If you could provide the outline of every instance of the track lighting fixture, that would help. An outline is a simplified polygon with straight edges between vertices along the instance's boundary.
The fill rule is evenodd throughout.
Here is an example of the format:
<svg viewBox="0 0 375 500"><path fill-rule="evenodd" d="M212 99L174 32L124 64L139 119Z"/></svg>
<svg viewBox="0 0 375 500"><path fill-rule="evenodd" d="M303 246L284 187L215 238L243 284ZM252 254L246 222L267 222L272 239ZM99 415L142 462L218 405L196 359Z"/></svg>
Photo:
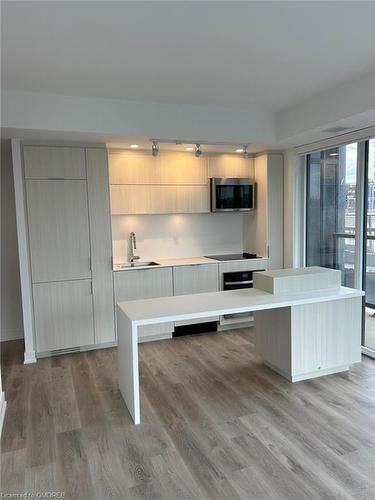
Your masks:
<svg viewBox="0 0 375 500"><path fill-rule="evenodd" d="M249 158L249 154L247 150L247 147L249 146L245 145L244 144L243 149L242 155L244 159L248 159Z"/></svg>
<svg viewBox="0 0 375 500"><path fill-rule="evenodd" d="M195 151L195 155L198 159L201 156L202 152L200 148L200 144L196 144Z"/></svg>
<svg viewBox="0 0 375 500"><path fill-rule="evenodd" d="M152 156L157 157L159 154L159 149L158 142L154 140L153 142L152 140Z"/></svg>

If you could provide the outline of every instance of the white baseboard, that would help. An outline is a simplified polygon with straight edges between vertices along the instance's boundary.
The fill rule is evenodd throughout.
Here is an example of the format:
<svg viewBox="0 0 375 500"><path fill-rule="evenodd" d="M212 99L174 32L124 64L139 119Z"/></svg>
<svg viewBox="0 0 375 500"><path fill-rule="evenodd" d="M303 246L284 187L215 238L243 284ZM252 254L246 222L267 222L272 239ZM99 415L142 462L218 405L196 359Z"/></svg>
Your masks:
<svg viewBox="0 0 375 500"><path fill-rule="evenodd" d="M5 398L5 394L3 391L0 395L0 435L1 437L2 429L5 417L6 407L7 404Z"/></svg>
<svg viewBox="0 0 375 500"><path fill-rule="evenodd" d="M142 343L156 341L160 340L171 339L172 337L172 333L160 333L158 334L150 335L138 338L138 343Z"/></svg>
<svg viewBox="0 0 375 500"><path fill-rule="evenodd" d="M1 330L0 341L1 342L15 340L22 339L24 338L24 334L22 330Z"/></svg>
<svg viewBox="0 0 375 500"><path fill-rule="evenodd" d="M36 356L35 351L26 352L25 350L24 357L24 364L36 363Z"/></svg>
<svg viewBox="0 0 375 500"><path fill-rule="evenodd" d="M349 371L350 367L349 365L345 365L312 372L306 373L299 375L292 375L266 361L263 361L264 364L274 371L288 380L293 383L297 382L334 374L339 373L346 371Z"/></svg>

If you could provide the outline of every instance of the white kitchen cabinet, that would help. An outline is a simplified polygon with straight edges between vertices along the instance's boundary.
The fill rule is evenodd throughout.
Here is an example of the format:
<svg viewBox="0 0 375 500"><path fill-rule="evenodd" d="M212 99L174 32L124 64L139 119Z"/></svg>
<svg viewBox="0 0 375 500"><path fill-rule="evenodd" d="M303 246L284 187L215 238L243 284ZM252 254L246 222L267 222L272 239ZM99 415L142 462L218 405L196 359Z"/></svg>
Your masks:
<svg viewBox="0 0 375 500"><path fill-rule="evenodd" d="M173 285L172 268L166 267L167 268L138 269L114 272L115 296L115 302L144 299L169 296L173 296ZM139 341L146 339L153 339L170 336L174 329L174 322L162 323L164 324L142 326L139 330Z"/></svg>
<svg viewBox="0 0 375 500"><path fill-rule="evenodd" d="M91 269L87 185L86 180L39 180L27 179L26 184L27 206L32 278L33 283L41 282L91 278Z"/></svg>
<svg viewBox="0 0 375 500"><path fill-rule="evenodd" d="M105 148L70 148L25 146L24 157L25 186L28 227L28 236L34 315L35 351L39 354L48 351L115 342L115 334L110 207L107 158ZM49 176L57 177L50 180Z"/></svg>
<svg viewBox="0 0 375 500"><path fill-rule="evenodd" d="M133 214L157 214L180 213L206 213L210 211L209 200L209 190L208 185L200 186L188 185L190 186L156 185L111 185L111 207L112 215Z"/></svg>
<svg viewBox="0 0 375 500"><path fill-rule="evenodd" d="M174 295L197 294L207 292L214 292L219 290L218 275L218 264L196 264L198 265L177 266L173 268ZM218 321L220 317L210 317L199 320L199 323L207 322ZM174 324L177 326L196 323L196 321L189 320L187 321L179 321Z"/></svg>
<svg viewBox="0 0 375 500"><path fill-rule="evenodd" d="M218 283L218 264L195 264L197 265L177 266L173 268L174 295L192 294L196 293L213 292L219 290Z"/></svg>
<svg viewBox="0 0 375 500"><path fill-rule="evenodd" d="M109 176L110 184L129 184L152 185L156 184L199 185L207 184L207 170L208 160L205 155L197 159L194 155L180 152L164 151L157 157L151 156L150 152L118 151L111 151L109 154Z"/></svg>
<svg viewBox="0 0 375 500"><path fill-rule="evenodd" d="M236 154L215 154L208 157L209 166L208 170L210 178L218 177L219 178L232 177L253 178L254 174L254 158L243 158L242 155Z"/></svg>
<svg viewBox="0 0 375 500"><path fill-rule="evenodd" d="M91 286L91 280L75 280L67 281L33 284L33 297L37 352L42 353L48 351L71 348L94 344L93 306Z"/></svg>
<svg viewBox="0 0 375 500"><path fill-rule="evenodd" d="M86 179L85 152L84 148L64 147L34 146L24 146L23 150L25 179Z"/></svg>
<svg viewBox="0 0 375 500"><path fill-rule="evenodd" d="M258 256L268 257L269 261L269 269L279 269L283 268L283 155L278 153L265 154L255 157L254 173L254 177L256 184L256 196L255 198L256 208L253 212L246 215L245 233L244 236L245 248L252 252L256 252Z"/></svg>
<svg viewBox="0 0 375 500"><path fill-rule="evenodd" d="M111 342L115 340L113 277L112 262L112 247L111 226L107 158L106 149L88 148L86 152L87 170L87 180L89 211L90 233L93 293L95 337L95 344Z"/></svg>

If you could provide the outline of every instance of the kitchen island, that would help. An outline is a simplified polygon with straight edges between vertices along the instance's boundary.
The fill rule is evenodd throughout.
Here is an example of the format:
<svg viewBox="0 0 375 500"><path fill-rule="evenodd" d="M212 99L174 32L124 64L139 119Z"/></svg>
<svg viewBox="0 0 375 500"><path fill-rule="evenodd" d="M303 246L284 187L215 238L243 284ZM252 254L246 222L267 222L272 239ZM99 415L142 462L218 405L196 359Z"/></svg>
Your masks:
<svg viewBox="0 0 375 500"><path fill-rule="evenodd" d="M255 312L256 350L268 366L292 382L348 370L351 364L361 360L362 291L339 286L340 272L319 268L306 268L254 273L254 288L122 302L117 304L118 357L120 390L135 424L140 424L139 364L138 357L138 326L175 321L206 318L211 316L249 312ZM272 292L257 287L272 288Z"/></svg>

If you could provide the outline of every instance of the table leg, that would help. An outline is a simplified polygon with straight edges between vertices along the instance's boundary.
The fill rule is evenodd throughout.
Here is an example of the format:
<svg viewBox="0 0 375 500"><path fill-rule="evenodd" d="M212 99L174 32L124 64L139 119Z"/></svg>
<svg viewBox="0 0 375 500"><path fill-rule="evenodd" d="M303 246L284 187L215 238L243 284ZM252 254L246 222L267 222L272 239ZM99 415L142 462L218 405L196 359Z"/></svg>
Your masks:
<svg viewBox="0 0 375 500"><path fill-rule="evenodd" d="M120 391L122 395L126 405L135 424L140 424L140 401L139 378L138 343L138 328L129 319L122 310L118 306L117 311L117 324L118 346L118 362L119 384Z"/></svg>

